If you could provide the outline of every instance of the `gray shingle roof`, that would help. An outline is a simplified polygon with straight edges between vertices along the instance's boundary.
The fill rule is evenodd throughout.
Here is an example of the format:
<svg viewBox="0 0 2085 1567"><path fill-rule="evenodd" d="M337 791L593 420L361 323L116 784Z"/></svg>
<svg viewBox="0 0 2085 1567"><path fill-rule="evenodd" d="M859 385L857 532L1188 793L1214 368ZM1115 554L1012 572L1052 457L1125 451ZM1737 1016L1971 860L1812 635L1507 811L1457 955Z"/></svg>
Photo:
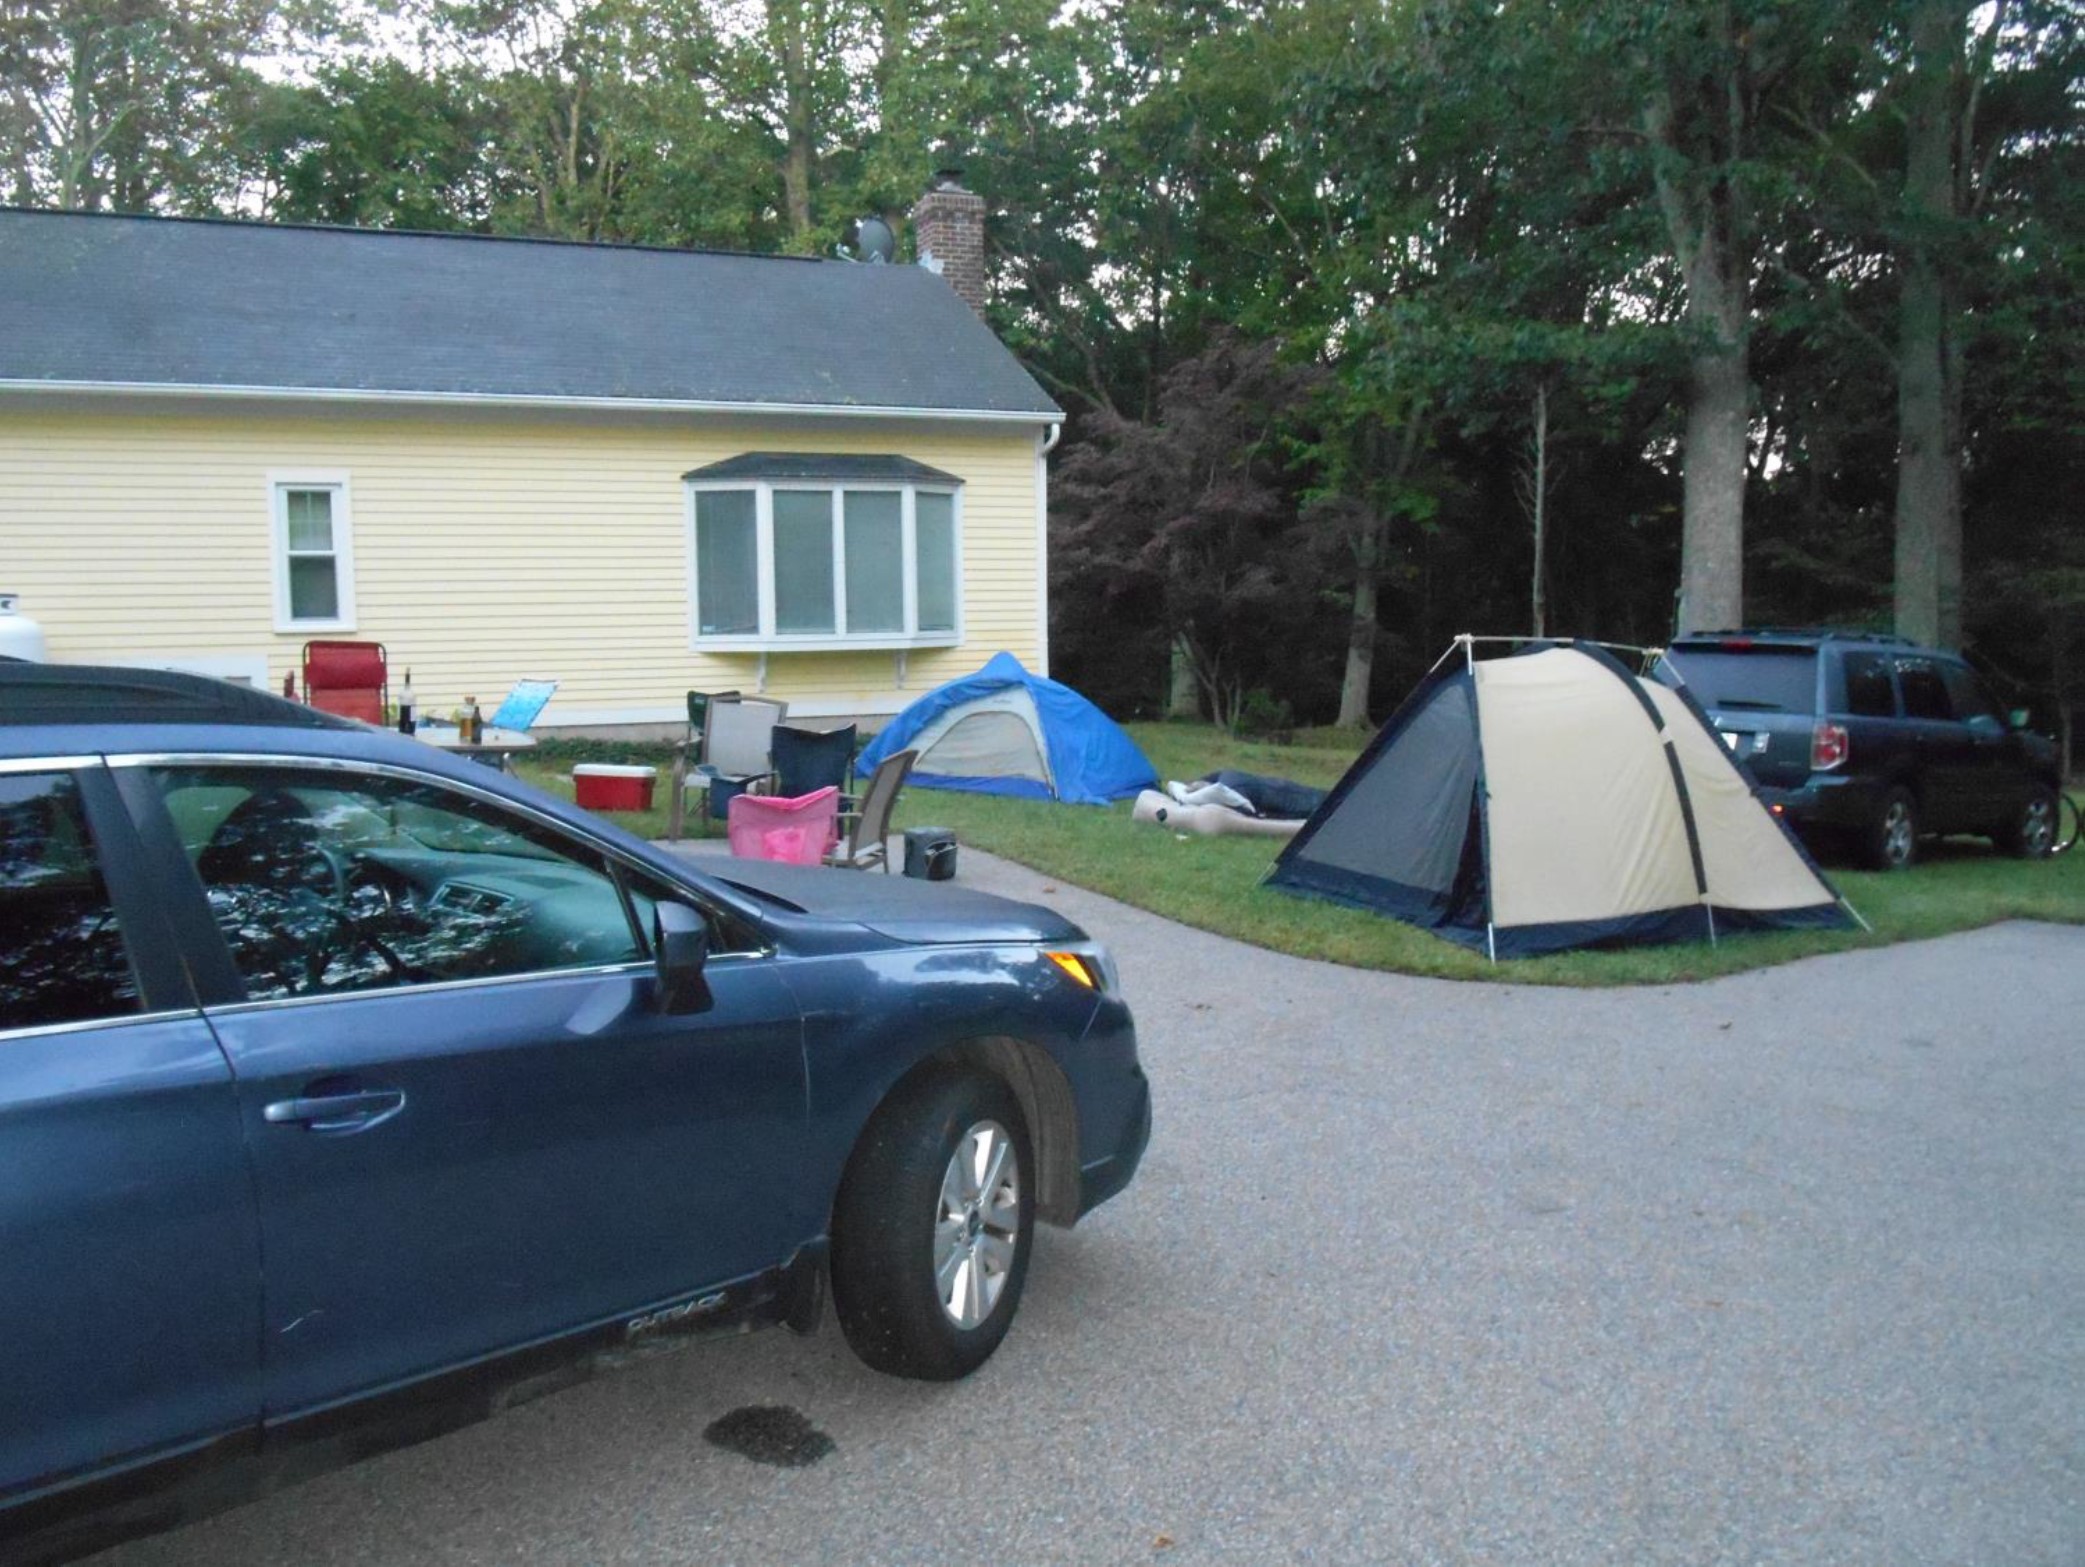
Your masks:
<svg viewBox="0 0 2085 1567"><path fill-rule="evenodd" d="M739 404L1059 417L1055 404L942 279L920 268L523 240L0 209L0 384L54 383L717 405Z"/></svg>
<svg viewBox="0 0 2085 1567"><path fill-rule="evenodd" d="M713 482L749 479L897 483L962 484L962 479L906 457L866 455L756 452L739 455L684 473L684 480Z"/></svg>

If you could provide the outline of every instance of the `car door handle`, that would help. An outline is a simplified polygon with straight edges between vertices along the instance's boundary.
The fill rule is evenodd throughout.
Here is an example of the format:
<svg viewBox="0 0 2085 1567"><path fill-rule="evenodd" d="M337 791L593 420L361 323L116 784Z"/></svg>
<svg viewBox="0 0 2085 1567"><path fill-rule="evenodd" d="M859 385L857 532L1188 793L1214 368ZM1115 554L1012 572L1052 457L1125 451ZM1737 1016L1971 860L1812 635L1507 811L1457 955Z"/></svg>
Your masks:
<svg viewBox="0 0 2085 1567"><path fill-rule="evenodd" d="M264 1121L280 1125L301 1125L313 1131L339 1131L365 1129L390 1118L404 1108L405 1096L402 1091L374 1090L294 1098L267 1104L263 1110Z"/></svg>

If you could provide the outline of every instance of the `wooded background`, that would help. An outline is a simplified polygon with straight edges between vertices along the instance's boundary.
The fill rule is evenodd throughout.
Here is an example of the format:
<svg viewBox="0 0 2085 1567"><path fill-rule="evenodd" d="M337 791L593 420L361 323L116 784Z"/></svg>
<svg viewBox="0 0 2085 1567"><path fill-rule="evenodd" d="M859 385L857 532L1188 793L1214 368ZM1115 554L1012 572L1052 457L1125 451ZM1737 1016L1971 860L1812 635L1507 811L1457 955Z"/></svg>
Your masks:
<svg viewBox="0 0 2085 1567"><path fill-rule="evenodd" d="M1189 706L1249 727L1380 718L1456 632L1573 634L1655 645L1679 627L1839 623L1964 646L2066 738L2085 646L2085 308L2085 14L2077 3L1938 0L1174 0L486 0L0 0L0 195L18 204L831 254L867 213L901 221L939 163L955 161L988 204L991 321L1070 413L1051 502L1053 669L1123 716Z"/></svg>

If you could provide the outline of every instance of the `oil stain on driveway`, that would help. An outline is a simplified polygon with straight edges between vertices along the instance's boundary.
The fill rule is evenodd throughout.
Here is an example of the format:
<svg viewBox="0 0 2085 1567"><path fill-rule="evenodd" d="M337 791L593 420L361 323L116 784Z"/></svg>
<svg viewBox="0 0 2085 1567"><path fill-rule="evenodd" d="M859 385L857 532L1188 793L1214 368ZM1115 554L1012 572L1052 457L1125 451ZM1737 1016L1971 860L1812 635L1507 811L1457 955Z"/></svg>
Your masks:
<svg viewBox="0 0 2085 1567"><path fill-rule="evenodd" d="M2085 930L2024 924L1823 959L1689 987L1587 993L1417 980L1289 959L1172 925L964 849L962 881L1062 908L1117 950L1154 1086L1158 1130L1139 1181L1072 1234L1042 1231L1020 1321L984 1372L954 1387L889 1382L858 1367L834 1329L690 1348L106 1558L107 1563L1010 1563L2062 1563L2085 1561ZM702 1439L712 1421L754 1405L794 1412L837 1445L815 1466L758 1465Z"/></svg>

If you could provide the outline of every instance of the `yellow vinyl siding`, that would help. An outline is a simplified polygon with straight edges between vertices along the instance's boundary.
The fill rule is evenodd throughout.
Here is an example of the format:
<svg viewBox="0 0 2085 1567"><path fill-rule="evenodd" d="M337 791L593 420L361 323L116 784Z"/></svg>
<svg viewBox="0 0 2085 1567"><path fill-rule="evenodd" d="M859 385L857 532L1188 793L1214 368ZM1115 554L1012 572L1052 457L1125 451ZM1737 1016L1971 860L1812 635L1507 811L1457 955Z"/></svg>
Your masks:
<svg viewBox="0 0 2085 1567"><path fill-rule="evenodd" d="M910 651L902 690L892 652L770 653L766 689L795 701L888 708L1006 648L1033 666L1040 661L1035 430L1016 426L962 432L859 421L565 421L535 416L406 419L357 413L194 415L0 411L0 581L44 627L53 659L73 662L263 654L274 685L297 664L304 633L275 633L270 476L329 471L347 478L357 619L350 636L386 643L396 679L410 665L418 697L438 711L469 693L492 702L519 676L556 677L562 684L545 721L594 712L671 714L686 689L751 688L757 656L691 652L684 472L750 450L900 454L961 477L963 646Z"/></svg>

